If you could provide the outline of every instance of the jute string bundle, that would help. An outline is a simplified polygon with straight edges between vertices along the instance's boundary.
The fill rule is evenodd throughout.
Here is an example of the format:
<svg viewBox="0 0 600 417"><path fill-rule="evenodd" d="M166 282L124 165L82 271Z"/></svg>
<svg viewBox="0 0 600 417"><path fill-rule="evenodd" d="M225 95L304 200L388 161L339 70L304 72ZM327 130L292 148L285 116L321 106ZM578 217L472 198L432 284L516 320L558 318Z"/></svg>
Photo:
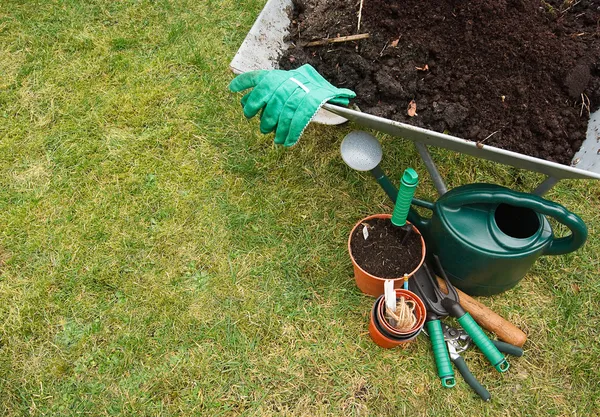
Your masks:
<svg viewBox="0 0 600 417"><path fill-rule="evenodd" d="M403 297L400 297L396 304L396 311L394 312L386 306L386 312L388 320L392 326L401 331L407 331L411 329L415 326L417 320L414 314L414 310L416 306L415 302L411 300L407 300Z"/></svg>

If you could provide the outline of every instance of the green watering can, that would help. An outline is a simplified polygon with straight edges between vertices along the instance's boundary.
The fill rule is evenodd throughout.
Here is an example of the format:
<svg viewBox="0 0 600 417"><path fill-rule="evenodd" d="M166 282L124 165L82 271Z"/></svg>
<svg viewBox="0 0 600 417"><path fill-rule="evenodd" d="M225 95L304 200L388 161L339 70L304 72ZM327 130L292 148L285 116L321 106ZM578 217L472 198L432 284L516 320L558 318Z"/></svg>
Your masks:
<svg viewBox="0 0 600 417"><path fill-rule="evenodd" d="M458 187L446 193L435 204L413 198L411 204L427 208L433 212L431 219L423 219L412 208L408 213L408 220L418 228L426 242L428 254L437 254L452 284L470 295L491 295L503 292L515 286L524 276L539 256L565 254L576 250L583 245L587 237L587 227L579 217L560 205L531 194L517 192L500 186L488 184L471 184ZM382 150L378 140L366 132L356 131L348 134L341 143L341 156L348 166L359 171L369 171L393 202L397 202L398 191L379 166L382 156ZM561 238L555 238L546 216L550 216L570 229L571 234Z"/></svg>
<svg viewBox="0 0 600 417"><path fill-rule="evenodd" d="M562 206L532 194L517 192L497 185L487 184L470 184L455 188L442 196L435 204L413 199L413 204L431 209L433 213L431 219L424 219L411 209L407 219L416 226L425 238L428 253L437 254L452 284L470 295L491 295L503 292L515 286L524 276L540 255L560 255L575 251L583 245L587 237L587 228L582 219ZM568 228L571 233L567 237L556 238L546 217L551 217Z"/></svg>

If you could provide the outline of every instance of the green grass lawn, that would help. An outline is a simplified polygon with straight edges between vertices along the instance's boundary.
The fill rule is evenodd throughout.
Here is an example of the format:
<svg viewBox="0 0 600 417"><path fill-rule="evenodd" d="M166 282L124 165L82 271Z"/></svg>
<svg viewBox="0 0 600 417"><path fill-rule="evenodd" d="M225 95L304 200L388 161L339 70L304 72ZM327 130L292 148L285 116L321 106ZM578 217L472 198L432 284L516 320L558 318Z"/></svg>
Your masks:
<svg viewBox="0 0 600 417"><path fill-rule="evenodd" d="M340 140L356 126L329 127L311 126L294 149L273 146L271 136L260 135L257 121L243 118L238 96L226 91L232 76L227 66L266 0L129 1L71 0L33 1L3 0L0 4L0 416L124 415L128 416L237 415L362 416L437 415L594 415L600 410L600 264L600 184L589 181L563 181L547 195L579 214L589 226L590 238L584 249L566 256L541 258L517 289L482 301L529 333L525 357L512 360L510 372L500 376L475 348L464 355L472 371L492 393L492 402L483 404L460 378L455 389L443 389L437 377L427 338L421 337L406 350L383 350L372 343L367 333L368 313L373 301L355 288L345 242L352 226L365 215L392 211L387 198L369 176L349 170L338 155ZM440 150L432 151L450 187L484 180L520 190L531 190L542 176ZM409 165L423 173L418 197L435 198L435 191L414 148L400 139L379 135L385 150L383 167L396 177Z"/></svg>

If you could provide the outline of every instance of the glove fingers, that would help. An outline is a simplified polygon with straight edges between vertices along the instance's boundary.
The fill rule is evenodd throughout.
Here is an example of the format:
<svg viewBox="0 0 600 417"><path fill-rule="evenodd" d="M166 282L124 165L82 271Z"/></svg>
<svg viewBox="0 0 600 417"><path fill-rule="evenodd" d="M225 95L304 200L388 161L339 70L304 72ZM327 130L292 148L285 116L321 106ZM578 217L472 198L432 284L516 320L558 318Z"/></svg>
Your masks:
<svg viewBox="0 0 600 417"><path fill-rule="evenodd" d="M278 119L281 111L284 104L284 99L280 96L274 95L272 99L267 103L264 109L263 113L261 117L260 128L261 133L266 134L274 131L277 125Z"/></svg>
<svg viewBox="0 0 600 417"><path fill-rule="evenodd" d="M245 94L240 101L243 108L246 104L248 100L251 93L250 91L249 93Z"/></svg>
<svg viewBox="0 0 600 417"><path fill-rule="evenodd" d="M298 108L291 120L288 132L283 145L287 147L295 145L321 106L326 100L325 98L322 102L314 100L303 100L299 103Z"/></svg>
<svg viewBox="0 0 600 417"><path fill-rule="evenodd" d="M335 97L328 101L328 102L333 104L345 106L348 106L349 102L350 101L346 98L342 97Z"/></svg>
<svg viewBox="0 0 600 417"><path fill-rule="evenodd" d="M291 97L295 90L301 88L296 82L285 82L276 90L267 104L265 105L263 115L261 116L260 131L265 134L272 132L276 127L280 116L285 105L287 99ZM303 76L296 76L297 81L304 84L308 84L308 80Z"/></svg>
<svg viewBox="0 0 600 417"><path fill-rule="evenodd" d="M271 72L272 75L264 78L252 91L244 107L244 115L248 118L254 117L272 98L279 87L288 80L289 75L284 72L277 73Z"/></svg>
<svg viewBox="0 0 600 417"><path fill-rule="evenodd" d="M306 97L306 93L298 87L286 102L279 117L274 142L277 144L284 144L290 133L290 127L293 117L301 117L300 115L296 115L297 112L303 113L302 109L299 107ZM297 137L294 143L300 138Z"/></svg>
<svg viewBox="0 0 600 417"><path fill-rule="evenodd" d="M250 71L239 75L230 82L229 87L230 92L238 92L254 87L267 75L268 71L264 70L258 70L254 71Z"/></svg>

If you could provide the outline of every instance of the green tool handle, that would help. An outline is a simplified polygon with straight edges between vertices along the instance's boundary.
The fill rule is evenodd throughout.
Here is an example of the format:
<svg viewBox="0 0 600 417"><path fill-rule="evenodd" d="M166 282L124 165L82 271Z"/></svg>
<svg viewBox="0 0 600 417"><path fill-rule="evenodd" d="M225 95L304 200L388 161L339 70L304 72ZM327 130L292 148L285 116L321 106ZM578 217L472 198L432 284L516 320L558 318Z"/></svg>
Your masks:
<svg viewBox="0 0 600 417"><path fill-rule="evenodd" d="M505 342L494 340L492 340L492 342L500 352L512 355L517 357L521 357L524 353L523 349L519 347Z"/></svg>
<svg viewBox="0 0 600 417"><path fill-rule="evenodd" d="M377 166L371 170L370 173L386 193L390 200L395 203L397 199L398 194L398 190L392 183L379 166ZM421 207L431 210L435 210L435 204L431 202L419 199L413 197L412 204Z"/></svg>
<svg viewBox="0 0 600 417"><path fill-rule="evenodd" d="M507 360L491 341L479 326L468 312L458 319L458 321L472 339L477 346L483 353L493 366L500 372L506 372L510 366Z"/></svg>
<svg viewBox="0 0 600 417"><path fill-rule="evenodd" d="M411 207L411 203L418 183L418 175L415 170L411 168L407 168L402 176L399 190L397 196L391 220L393 225L400 227L405 225L409 211Z"/></svg>
<svg viewBox="0 0 600 417"><path fill-rule="evenodd" d="M453 387L456 384L447 346L445 340L440 320L431 320L426 323L428 334L432 344L432 348L437 369L438 374L444 387L449 388Z"/></svg>
<svg viewBox="0 0 600 417"><path fill-rule="evenodd" d="M461 374L463 378L474 391L485 401L490 401L491 396L485 387L479 383L479 382L470 371L465 362L463 358L459 356L458 358L453 360L453 362L456 366Z"/></svg>

